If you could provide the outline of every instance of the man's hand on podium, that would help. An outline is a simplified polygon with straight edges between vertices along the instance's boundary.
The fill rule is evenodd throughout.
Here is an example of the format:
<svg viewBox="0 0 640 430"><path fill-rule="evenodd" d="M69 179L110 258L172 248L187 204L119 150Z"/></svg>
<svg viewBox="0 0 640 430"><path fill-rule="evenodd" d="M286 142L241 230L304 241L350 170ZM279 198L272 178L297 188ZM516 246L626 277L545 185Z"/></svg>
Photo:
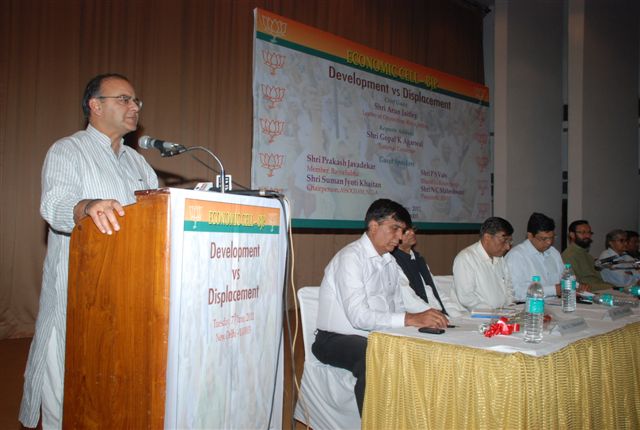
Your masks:
<svg viewBox="0 0 640 430"><path fill-rule="evenodd" d="M120 227L116 215L123 216L125 215L123 207L117 200L109 199L86 199L79 202L74 208L74 218L76 223L85 216L91 217L94 223L103 234L111 235L115 231L119 231Z"/></svg>

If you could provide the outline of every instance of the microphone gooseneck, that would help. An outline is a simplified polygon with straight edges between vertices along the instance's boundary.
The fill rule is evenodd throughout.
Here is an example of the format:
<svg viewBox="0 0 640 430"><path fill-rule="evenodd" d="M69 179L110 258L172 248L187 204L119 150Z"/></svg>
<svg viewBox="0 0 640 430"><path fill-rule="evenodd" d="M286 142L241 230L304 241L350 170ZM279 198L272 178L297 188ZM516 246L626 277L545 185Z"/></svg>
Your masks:
<svg viewBox="0 0 640 430"><path fill-rule="evenodd" d="M139 147L143 149L149 149L153 148L158 149L161 153L161 157L169 157L177 155L187 151L187 148L182 145L175 143L153 138L149 136L142 136L138 142Z"/></svg>
<svg viewBox="0 0 640 430"><path fill-rule="evenodd" d="M217 162L220 168L220 176L221 180L220 187L219 186L220 190L221 193L225 193L226 186L225 185L225 171L223 165L218 157L211 151L207 148L199 146L195 146L197 147L192 147L187 149L188 151L198 149L206 152L214 158Z"/></svg>
<svg viewBox="0 0 640 430"><path fill-rule="evenodd" d="M162 157L170 157L189 151L198 149L206 152L216 160L220 168L220 173L221 183L219 188L221 193L225 193L226 189L225 179L226 179L225 171L223 165L220 160L215 154L205 147L199 146L189 148L179 144L158 139L153 138L149 136L141 136L138 142L138 146L142 149L149 149L154 148L160 151Z"/></svg>

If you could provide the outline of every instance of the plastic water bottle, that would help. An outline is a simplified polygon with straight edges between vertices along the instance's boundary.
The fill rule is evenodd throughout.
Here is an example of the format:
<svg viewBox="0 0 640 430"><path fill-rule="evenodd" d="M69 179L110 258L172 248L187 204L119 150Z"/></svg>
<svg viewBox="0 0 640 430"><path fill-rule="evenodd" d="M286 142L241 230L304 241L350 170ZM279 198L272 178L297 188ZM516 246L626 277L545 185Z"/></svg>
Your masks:
<svg viewBox="0 0 640 430"><path fill-rule="evenodd" d="M628 294L630 294L636 297L640 297L640 286L636 285L632 286L624 287L622 290L622 291Z"/></svg>
<svg viewBox="0 0 640 430"><path fill-rule="evenodd" d="M634 299L628 298L618 297L608 293L606 294L595 295L593 298L593 303L606 305L609 306L623 306L628 305L634 307L638 307L640 304L640 300L633 298Z"/></svg>
<svg viewBox="0 0 640 430"><path fill-rule="evenodd" d="M563 312L574 312L576 309L576 277L572 269L571 264L567 263L561 277L561 285L562 307Z"/></svg>
<svg viewBox="0 0 640 430"><path fill-rule="evenodd" d="M532 276L532 282L528 288L525 307L524 328L524 341L530 343L537 343L541 342L542 338L544 311L544 293L539 276Z"/></svg>

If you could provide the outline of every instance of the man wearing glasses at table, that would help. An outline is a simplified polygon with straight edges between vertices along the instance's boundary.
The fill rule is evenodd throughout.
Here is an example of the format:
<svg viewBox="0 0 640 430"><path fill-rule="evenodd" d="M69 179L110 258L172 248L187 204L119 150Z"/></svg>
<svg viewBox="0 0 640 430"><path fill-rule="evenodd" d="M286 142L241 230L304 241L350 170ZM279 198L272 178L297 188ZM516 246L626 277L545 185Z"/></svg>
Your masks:
<svg viewBox="0 0 640 430"><path fill-rule="evenodd" d="M540 281L543 287L545 296L560 296L560 280L564 266L560 253L553 245L555 237L555 224L554 220L541 213L533 213L528 220L527 229L527 239L516 246L505 256L511 276L515 299L519 301L525 301L528 287L531 283L532 276L536 275L540 276Z"/></svg>
<svg viewBox="0 0 640 430"><path fill-rule="evenodd" d="M619 229L615 229L607 233L605 240L606 248L600 255L598 261L610 260L613 266L605 265L600 272L603 280L618 287L627 287L640 285L640 272L634 268L635 258L627 254L628 238L627 231Z"/></svg>
<svg viewBox="0 0 640 430"><path fill-rule="evenodd" d="M513 292L509 272L503 256L511 249L513 228L507 220L499 217L490 217L483 222L480 229L480 240L464 249L456 256L453 265L454 288L459 301L467 310L482 309L494 309L510 305L513 301Z"/></svg>
<svg viewBox="0 0 640 430"><path fill-rule="evenodd" d="M126 215L123 206L135 202L134 191L158 188L157 175L143 157L134 150L123 145L123 136L137 129L138 118L142 102L138 99L132 86L124 76L116 74L98 75L88 83L81 105L88 124L86 129L56 141L47 153L42 171L42 191L40 212L49 225L47 253L45 261L39 309L34 336L30 347L19 419L25 427L35 428L42 412L42 429L61 429L66 331L67 283L71 232L80 219L88 216L103 234L114 234L121 229L117 217Z"/></svg>
<svg viewBox="0 0 640 430"><path fill-rule="evenodd" d="M564 262L571 264L577 279L581 286L589 291L593 291L613 288L614 286L604 281L599 272L597 272L594 266L594 259L588 252L592 239L593 232L587 220L576 220L569 225L568 232L569 245L561 254Z"/></svg>

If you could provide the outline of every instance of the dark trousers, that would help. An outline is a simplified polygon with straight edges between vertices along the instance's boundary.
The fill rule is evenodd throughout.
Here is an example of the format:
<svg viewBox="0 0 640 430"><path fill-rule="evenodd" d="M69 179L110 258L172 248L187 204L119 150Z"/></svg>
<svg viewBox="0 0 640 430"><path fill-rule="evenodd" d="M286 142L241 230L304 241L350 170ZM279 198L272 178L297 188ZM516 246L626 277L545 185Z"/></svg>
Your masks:
<svg viewBox="0 0 640 430"><path fill-rule="evenodd" d="M362 416L365 388L367 338L357 335L345 335L321 330L317 330L315 341L312 346L312 352L322 363L349 370L357 380L354 389L357 404L360 416Z"/></svg>

